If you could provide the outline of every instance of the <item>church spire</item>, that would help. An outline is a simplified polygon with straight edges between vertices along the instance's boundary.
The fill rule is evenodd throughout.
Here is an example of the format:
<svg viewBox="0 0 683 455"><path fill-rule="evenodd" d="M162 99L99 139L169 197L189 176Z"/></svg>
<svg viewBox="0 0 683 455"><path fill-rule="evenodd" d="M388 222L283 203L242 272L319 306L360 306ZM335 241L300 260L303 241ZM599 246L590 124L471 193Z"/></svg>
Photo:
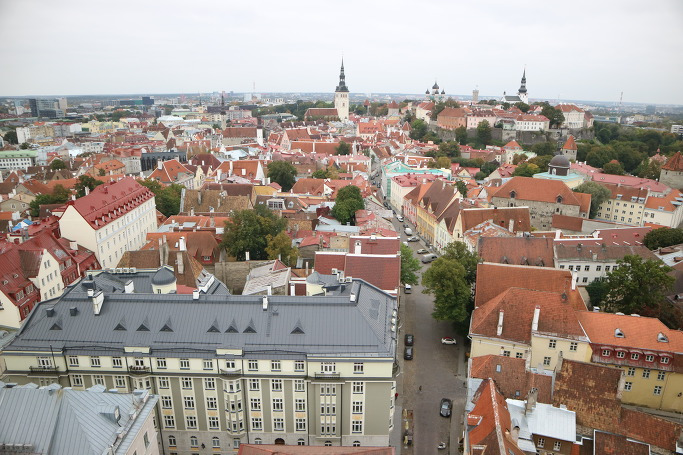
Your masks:
<svg viewBox="0 0 683 455"><path fill-rule="evenodd" d="M343 58L342 58L340 74L339 79L339 84L336 88L335 92L347 92L349 91L347 85L346 87L345 78L344 67Z"/></svg>
<svg viewBox="0 0 683 455"><path fill-rule="evenodd" d="M523 94L527 93L526 84L525 68L523 74L521 81L521 85L520 88L518 92L519 94Z"/></svg>

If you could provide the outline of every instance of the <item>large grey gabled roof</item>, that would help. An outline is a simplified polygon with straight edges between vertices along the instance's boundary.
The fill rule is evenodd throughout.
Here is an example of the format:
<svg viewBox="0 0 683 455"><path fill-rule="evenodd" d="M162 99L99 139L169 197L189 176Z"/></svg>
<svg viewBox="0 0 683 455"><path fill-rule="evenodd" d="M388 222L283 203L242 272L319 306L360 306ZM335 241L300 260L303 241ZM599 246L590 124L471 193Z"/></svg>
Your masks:
<svg viewBox="0 0 683 455"><path fill-rule="evenodd" d="M18 334L5 350L14 352L48 348L86 355L96 353L121 355L124 347L149 346L154 356L169 356L183 352L185 356L216 357L216 349L242 349L247 354L273 357L297 355L355 355L371 357L394 357L396 337L392 327L395 323L396 298L361 280L343 285L344 291L332 296L268 296L267 310L263 309L263 296L201 295L195 300L192 295L104 292L104 300L99 315L94 314L92 299L87 293L90 284L83 282L70 286L60 298L38 304Z"/></svg>

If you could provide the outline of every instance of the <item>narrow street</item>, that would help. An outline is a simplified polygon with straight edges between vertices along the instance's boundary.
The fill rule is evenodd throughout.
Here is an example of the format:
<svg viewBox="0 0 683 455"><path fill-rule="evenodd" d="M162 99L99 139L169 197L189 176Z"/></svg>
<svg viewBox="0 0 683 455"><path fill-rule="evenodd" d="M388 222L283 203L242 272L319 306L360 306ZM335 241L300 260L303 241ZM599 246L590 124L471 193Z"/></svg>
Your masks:
<svg viewBox="0 0 683 455"><path fill-rule="evenodd" d="M463 416L466 394L465 382L467 365L465 361L462 337L456 337L458 345L446 345L441 343L441 337L454 337L451 323L437 321L432 318L432 296L422 293L423 287L419 284L413 287L412 293L402 295L400 312L401 320L398 360L400 364L398 381L399 393L398 405L402 409L412 409L414 413L414 442L412 447L402 445L402 417L398 408L395 417L394 431L401 433L392 437L392 441L401 441L400 446L396 445L397 453L410 454L459 454L458 444L461 437ZM414 334L414 360L403 360L405 334ZM440 403L442 398L450 398L453 402L453 411L450 419L440 416ZM401 233L401 242L406 240L402 223L394 220L395 229ZM413 252L421 248L425 248L424 242L408 242ZM439 451L438 446L441 441L447 443L446 449ZM420 273L424 272L430 266L423 264ZM420 255L415 254L419 261Z"/></svg>

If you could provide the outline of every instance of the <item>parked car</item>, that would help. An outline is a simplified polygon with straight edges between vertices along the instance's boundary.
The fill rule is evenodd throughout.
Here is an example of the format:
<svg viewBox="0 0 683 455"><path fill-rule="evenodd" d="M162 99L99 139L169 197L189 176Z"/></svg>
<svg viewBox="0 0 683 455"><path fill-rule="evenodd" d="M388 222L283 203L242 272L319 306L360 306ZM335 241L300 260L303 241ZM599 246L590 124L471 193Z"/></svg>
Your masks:
<svg viewBox="0 0 683 455"><path fill-rule="evenodd" d="M399 216L398 214L397 219L399 222L403 222L404 221L404 217L400 215Z"/></svg>
<svg viewBox="0 0 683 455"><path fill-rule="evenodd" d="M438 257L434 254L432 253L422 255L421 262L426 264L429 263L433 262Z"/></svg>
<svg viewBox="0 0 683 455"><path fill-rule="evenodd" d="M451 400L447 398L443 398L441 401L440 408L440 415L444 417L449 417L451 416L452 408L452 402Z"/></svg>
<svg viewBox="0 0 683 455"><path fill-rule="evenodd" d="M404 359L407 360L412 360L413 358L413 347L411 346L406 346L404 350Z"/></svg>
<svg viewBox="0 0 683 455"><path fill-rule="evenodd" d="M405 294L409 294L412 293L412 286L409 284L405 284L404 287L404 292Z"/></svg>
<svg viewBox="0 0 683 455"><path fill-rule="evenodd" d="M412 236L413 234L413 232L411 228L405 228L405 230L404 231L407 236Z"/></svg>
<svg viewBox="0 0 683 455"><path fill-rule="evenodd" d="M412 334L405 334L404 339L405 345L408 346L413 346L414 342L414 335Z"/></svg>
<svg viewBox="0 0 683 455"><path fill-rule="evenodd" d="M454 345L457 343L455 339L451 337L444 337L441 339L441 343L444 344Z"/></svg>
<svg viewBox="0 0 683 455"><path fill-rule="evenodd" d="M416 250L417 255L418 254L424 254L428 253L428 250L427 250L423 248Z"/></svg>
<svg viewBox="0 0 683 455"><path fill-rule="evenodd" d="M415 236L411 237L410 237L406 240L409 242L418 242L419 240L419 238Z"/></svg>

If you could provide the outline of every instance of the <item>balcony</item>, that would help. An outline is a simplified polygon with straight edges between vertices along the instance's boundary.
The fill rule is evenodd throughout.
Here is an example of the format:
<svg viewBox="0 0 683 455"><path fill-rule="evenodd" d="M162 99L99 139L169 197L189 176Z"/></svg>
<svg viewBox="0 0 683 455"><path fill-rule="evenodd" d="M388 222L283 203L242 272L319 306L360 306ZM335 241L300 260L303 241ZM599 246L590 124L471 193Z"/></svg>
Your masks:
<svg viewBox="0 0 683 455"><path fill-rule="evenodd" d="M149 374L151 371L150 367L146 366L133 365L128 367L128 370L130 374Z"/></svg>
<svg viewBox="0 0 683 455"><path fill-rule="evenodd" d="M238 376L242 374L242 370L240 369L229 369L221 368L220 371L220 375L222 376L231 377Z"/></svg>
<svg viewBox="0 0 683 455"><path fill-rule="evenodd" d="M339 372L316 372L314 375L315 379L340 379L341 375Z"/></svg>
<svg viewBox="0 0 683 455"><path fill-rule="evenodd" d="M43 375L47 374L54 375L58 374L58 368L54 366L30 366L29 369L30 373L35 374L43 374Z"/></svg>

